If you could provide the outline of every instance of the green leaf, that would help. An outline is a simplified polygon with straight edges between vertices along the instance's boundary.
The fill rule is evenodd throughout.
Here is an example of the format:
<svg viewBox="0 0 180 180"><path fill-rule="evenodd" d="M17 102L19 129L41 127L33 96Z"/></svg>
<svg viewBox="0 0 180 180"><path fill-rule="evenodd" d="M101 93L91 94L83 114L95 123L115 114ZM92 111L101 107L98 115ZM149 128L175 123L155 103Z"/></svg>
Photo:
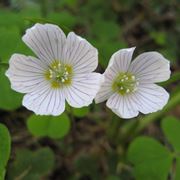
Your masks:
<svg viewBox="0 0 180 180"><path fill-rule="evenodd" d="M33 55L32 51L25 45L21 39L21 32L20 28L16 26L12 26L9 28L3 26L1 27L0 25L0 37L1 41L0 42L0 50L1 48L0 56L0 60L3 62L8 62L13 53L17 53L29 55Z"/></svg>
<svg viewBox="0 0 180 180"><path fill-rule="evenodd" d="M47 136L53 138L61 138L63 137L69 132L70 128L70 120L66 114L63 114L59 116L39 116L33 115L28 119L27 124L29 130L32 134L36 136L41 137Z"/></svg>
<svg viewBox="0 0 180 180"><path fill-rule="evenodd" d="M173 180L180 180L180 158L179 156L176 160L176 170L175 179Z"/></svg>
<svg viewBox="0 0 180 180"><path fill-rule="evenodd" d="M101 21L96 21L92 24L92 28L93 32L98 39L108 40L117 38L119 34L121 34L120 28L116 22L114 21L107 21L107 20L105 21L101 19Z"/></svg>
<svg viewBox="0 0 180 180"><path fill-rule="evenodd" d="M81 108L73 108L73 112L75 116L80 118L86 116L89 112L89 107L85 107Z"/></svg>
<svg viewBox="0 0 180 180"><path fill-rule="evenodd" d="M173 146L174 150L178 153L180 153L180 143L179 139L180 135L180 124L179 120L174 117L170 116L165 118L164 118L162 122L162 127L163 131L167 138L169 142Z"/></svg>
<svg viewBox="0 0 180 180"><path fill-rule="evenodd" d="M11 139L10 136L8 129L2 124L0 124L0 180L3 179L5 172L5 168L7 164L10 154Z"/></svg>
<svg viewBox="0 0 180 180"><path fill-rule="evenodd" d="M139 180L144 180L144 179L148 180L152 180L156 179L161 180L167 180L168 174L169 171L171 166L172 160L172 156L170 152L168 150L155 140L151 138L147 137L139 137L134 140L130 145L129 149L128 150L128 158L131 163L134 164L134 173L135 177Z"/></svg>
<svg viewBox="0 0 180 180"><path fill-rule="evenodd" d="M48 16L48 20L53 22L54 24L58 24L61 28L66 27L70 29L74 28L73 27L76 23L76 16L75 16L71 14L67 11L61 11L61 13L56 13L54 12L49 14Z"/></svg>
<svg viewBox="0 0 180 180"><path fill-rule="evenodd" d="M60 0L59 2L59 6L62 7L63 6L67 7L67 6L72 8L76 8L76 7L78 4L78 0Z"/></svg>
<svg viewBox="0 0 180 180"><path fill-rule="evenodd" d="M155 42L159 45L164 45L166 42L166 33L164 32L159 32L153 31L151 32L150 33L150 37L152 37Z"/></svg>
<svg viewBox="0 0 180 180"><path fill-rule="evenodd" d="M4 85L2 87L1 85L0 92L0 108L6 110L12 110L17 108L21 106L22 96L22 95L16 92L11 89L9 80L8 79L5 75L5 70L0 68L0 84Z"/></svg>
<svg viewBox="0 0 180 180"><path fill-rule="evenodd" d="M1 8L0 15L0 27L6 27L19 26L22 22L18 13L15 13L9 10L5 10Z"/></svg>
<svg viewBox="0 0 180 180"><path fill-rule="evenodd" d="M122 40L123 39L117 41L113 40L108 40L104 39L100 41L94 41L94 46L98 48L99 50L99 62L102 67L105 68L107 67L110 57L111 59L112 54L116 52L117 51L122 48L127 47L126 43Z"/></svg>
<svg viewBox="0 0 180 180"><path fill-rule="evenodd" d="M3 62L7 62L10 57L11 56L14 51L15 53L15 51L17 47L20 42L21 38L20 35L19 30L16 26L12 26L9 28L3 26L1 27L0 28L0 39L1 39L0 43L0 47L1 51L0 54L0 58Z"/></svg>
<svg viewBox="0 0 180 180"><path fill-rule="evenodd" d="M49 148L43 148L36 151L31 151L27 149L19 150L17 152L15 161L11 164L8 170L8 175L9 179L14 179L18 178L22 180L37 180L42 179L39 177L41 177L48 174L52 169L54 165L55 159L54 155L51 149Z"/></svg>

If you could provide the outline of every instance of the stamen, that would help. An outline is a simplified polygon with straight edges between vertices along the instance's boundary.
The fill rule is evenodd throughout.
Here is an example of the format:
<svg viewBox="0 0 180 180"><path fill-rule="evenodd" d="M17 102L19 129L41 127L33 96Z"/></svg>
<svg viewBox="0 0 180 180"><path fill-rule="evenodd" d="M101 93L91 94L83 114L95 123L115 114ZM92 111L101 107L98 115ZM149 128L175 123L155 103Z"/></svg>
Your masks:
<svg viewBox="0 0 180 180"><path fill-rule="evenodd" d="M138 80L136 83L137 87L139 84Z"/></svg>
<svg viewBox="0 0 180 180"><path fill-rule="evenodd" d="M113 83L112 88L113 90L121 94L122 95L128 94L133 92L137 90L137 85L138 87L139 83L135 77L135 76L131 74L128 72L124 73L120 73L115 79Z"/></svg>
<svg viewBox="0 0 180 180"><path fill-rule="evenodd" d="M133 90L134 93L137 89L137 88L136 86Z"/></svg>
<svg viewBox="0 0 180 180"><path fill-rule="evenodd" d="M60 81L65 82L65 79L63 78L60 79L62 80Z"/></svg>
<svg viewBox="0 0 180 180"><path fill-rule="evenodd" d="M49 67L49 68L45 74L45 78L49 81L50 81L51 84L53 88L57 88L61 87L65 85L69 85L71 83L72 77L72 67L68 65L65 65L61 63L58 61L54 61Z"/></svg>

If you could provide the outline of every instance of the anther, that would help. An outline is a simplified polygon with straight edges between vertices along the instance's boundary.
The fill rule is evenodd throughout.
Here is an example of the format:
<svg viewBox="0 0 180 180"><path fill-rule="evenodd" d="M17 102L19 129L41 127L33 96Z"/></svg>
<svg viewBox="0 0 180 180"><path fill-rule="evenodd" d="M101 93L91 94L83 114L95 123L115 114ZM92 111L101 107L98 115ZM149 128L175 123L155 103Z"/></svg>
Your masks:
<svg viewBox="0 0 180 180"><path fill-rule="evenodd" d="M132 92L134 92L138 89L136 87L135 87Z"/></svg>
<svg viewBox="0 0 180 180"><path fill-rule="evenodd" d="M59 62L58 65L59 69L61 65Z"/></svg>
<svg viewBox="0 0 180 180"><path fill-rule="evenodd" d="M131 76L132 80L135 80L135 76Z"/></svg>

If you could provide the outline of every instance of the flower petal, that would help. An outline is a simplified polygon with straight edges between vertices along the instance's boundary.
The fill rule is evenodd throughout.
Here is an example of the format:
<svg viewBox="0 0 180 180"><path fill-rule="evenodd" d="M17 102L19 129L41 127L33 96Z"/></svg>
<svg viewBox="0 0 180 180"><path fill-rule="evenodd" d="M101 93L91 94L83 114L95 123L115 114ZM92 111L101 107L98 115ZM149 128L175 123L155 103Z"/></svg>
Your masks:
<svg viewBox="0 0 180 180"><path fill-rule="evenodd" d="M111 72L111 71L110 67L108 71L107 71L102 75L104 80L101 84L100 89L96 95L95 100L96 103L99 103L104 101L108 99L113 93L112 89L113 75Z"/></svg>
<svg viewBox="0 0 180 180"><path fill-rule="evenodd" d="M119 95L121 94L115 93L108 99L108 100L106 104L107 106L108 107L116 114L120 117L123 118L127 119L130 118L136 117L139 113L137 109L137 107L133 100L132 101L131 95L123 96Z"/></svg>
<svg viewBox="0 0 180 180"><path fill-rule="evenodd" d="M63 32L58 26L50 24L46 24L44 25L37 23L37 24L32 27L33 28L28 29L22 39L34 52L40 59L46 61L47 64L51 63L52 60L60 60L62 57L63 49L64 43L65 45L66 38L65 34Z"/></svg>
<svg viewBox="0 0 180 180"><path fill-rule="evenodd" d="M6 71L6 75L9 79L10 80L12 89L22 93L27 93L31 92L44 82L44 72L45 66L40 60L30 56L26 56L18 54L14 54L11 58L9 62L9 69Z"/></svg>
<svg viewBox="0 0 180 180"><path fill-rule="evenodd" d="M130 65L132 58L133 53L135 49L135 47L131 48L122 49L113 54L108 65L108 67L112 66L113 65L114 70L117 72L126 72L128 69Z"/></svg>
<svg viewBox="0 0 180 180"><path fill-rule="evenodd" d="M165 81L165 80L169 79L170 75L170 68L169 61L163 57L160 53L156 52L145 52L147 53L143 53L137 57L135 59L131 64L129 70L129 72L134 73L135 76L142 81L150 83L159 82Z"/></svg>
<svg viewBox="0 0 180 180"><path fill-rule="evenodd" d="M155 84L140 84L138 87L137 91L135 92L134 93L132 96L133 101L137 104L138 108L139 111L145 114L155 112L162 109L167 103L169 98L169 95L166 90L159 86Z"/></svg>
<svg viewBox="0 0 180 180"><path fill-rule="evenodd" d="M108 99L113 93L111 88L112 87L107 84L109 83L103 83L95 98L95 102L98 103L100 103Z"/></svg>
<svg viewBox="0 0 180 180"><path fill-rule="evenodd" d="M37 89L35 92L28 94L26 94L23 99L23 105L28 109L34 112L38 115L52 115L57 116L64 112L65 108L65 101L64 94L62 90L49 88L48 86L43 86L45 87L41 89Z"/></svg>
<svg viewBox="0 0 180 180"><path fill-rule="evenodd" d="M102 81L102 75L98 73L92 73L88 74L83 77L79 78L75 78L71 86L64 88L64 90L67 102L73 107L77 107L79 108L85 106L89 106L87 105L91 104L97 93L100 87L100 85Z"/></svg>
<svg viewBox="0 0 180 180"><path fill-rule="evenodd" d="M82 38L76 35L75 33L71 32L70 32L67 37L67 41L66 46L64 50L63 59L64 59L64 63L67 63L73 66L73 69L76 74L83 73L89 73L95 70L98 64L98 53L97 49L92 46L89 42Z"/></svg>

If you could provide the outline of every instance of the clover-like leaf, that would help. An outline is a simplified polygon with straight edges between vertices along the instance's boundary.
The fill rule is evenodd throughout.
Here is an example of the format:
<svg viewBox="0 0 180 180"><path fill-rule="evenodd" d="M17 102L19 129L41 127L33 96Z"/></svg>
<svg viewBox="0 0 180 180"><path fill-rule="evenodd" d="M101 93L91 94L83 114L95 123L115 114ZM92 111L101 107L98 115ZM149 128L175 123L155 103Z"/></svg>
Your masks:
<svg viewBox="0 0 180 180"><path fill-rule="evenodd" d="M48 174L52 169L54 165L55 159L54 155L51 149L47 148L43 148L36 151L31 151L27 149L22 149L17 151L15 160L14 161L10 166L8 170L8 179L12 179L31 180L37 180L41 179L41 177Z"/></svg>
<svg viewBox="0 0 180 180"><path fill-rule="evenodd" d="M7 78L6 76L5 78L5 70L0 68L0 84L3 84L3 86L1 86L0 91L0 108L3 109L8 110L12 110L17 108L21 106L22 97L23 96L19 94L14 91L10 88L10 84Z"/></svg>
<svg viewBox="0 0 180 180"><path fill-rule="evenodd" d="M151 138L147 137L138 137L131 143L129 148L128 151L128 158L130 162L134 165L134 174L137 180L143 180L145 179L148 180L156 180L154 179L161 180L167 180L168 175L172 162L173 158L171 154L165 147L155 140Z"/></svg>
<svg viewBox="0 0 180 180"><path fill-rule="evenodd" d="M53 138L61 138L63 137L69 132L70 128L70 120L66 114L62 114L61 116L39 116L33 115L28 119L27 124L29 130L33 135L41 137L46 136Z"/></svg>
<svg viewBox="0 0 180 180"><path fill-rule="evenodd" d="M18 27L14 26L12 26L9 28L8 28L4 26L0 26L0 40L1 38L0 44L1 54L0 52L0 57L3 62L7 62L8 58L9 59L13 52L15 52L18 45L20 41L19 38L20 40L20 33ZM4 17L3 19L7 22L7 19L6 21Z"/></svg>
<svg viewBox="0 0 180 180"><path fill-rule="evenodd" d="M73 108L73 114L77 117L81 118L85 116L89 113L89 107L85 107L81 108Z"/></svg>
<svg viewBox="0 0 180 180"><path fill-rule="evenodd" d="M49 20L55 23L68 28L71 28L75 25L76 21L76 17L71 14L70 13L66 11L62 11L61 13L56 13L54 12L49 14L48 16L48 20Z"/></svg>
<svg viewBox="0 0 180 180"><path fill-rule="evenodd" d="M174 150L176 153L180 153L180 140L179 142L180 134L180 124L179 120L174 117L170 116L168 117L167 117L163 120L161 126L162 124L162 128L165 135L167 139L172 146Z"/></svg>
<svg viewBox="0 0 180 180"><path fill-rule="evenodd" d="M180 178L180 157L177 157L176 162L176 168L175 171L176 169L175 178L174 180L179 180Z"/></svg>
<svg viewBox="0 0 180 180"><path fill-rule="evenodd" d="M5 172L5 168L7 164L10 154L10 148L11 140L9 132L7 128L2 124L0 124L0 180L2 180L4 178Z"/></svg>

